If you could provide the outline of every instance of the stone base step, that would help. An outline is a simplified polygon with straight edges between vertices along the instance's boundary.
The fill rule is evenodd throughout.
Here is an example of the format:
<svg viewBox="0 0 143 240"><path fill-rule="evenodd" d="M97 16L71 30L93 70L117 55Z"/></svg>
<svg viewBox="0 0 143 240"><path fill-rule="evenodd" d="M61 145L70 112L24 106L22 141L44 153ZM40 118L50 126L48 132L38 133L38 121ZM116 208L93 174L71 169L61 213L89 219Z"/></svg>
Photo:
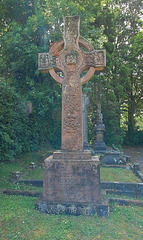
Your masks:
<svg viewBox="0 0 143 240"><path fill-rule="evenodd" d="M108 217L109 215L109 208L108 201L100 203L87 203L65 202L49 202L41 200L38 200L35 205L35 209L40 211L41 212L49 214L53 214L57 215L61 214L68 215L80 216L79 215L89 216L97 214L97 216L103 217L101 216Z"/></svg>
<svg viewBox="0 0 143 240"><path fill-rule="evenodd" d="M116 195L123 196L127 196L136 198L137 197L135 192L133 191L126 191L118 190L108 189L110 190L106 190L106 194Z"/></svg>
<svg viewBox="0 0 143 240"><path fill-rule="evenodd" d="M117 203L117 204L122 206L123 205L128 206L132 205L136 206L143 207L143 201L135 200L126 199L114 198L109 198L109 202L112 203Z"/></svg>
<svg viewBox="0 0 143 240"><path fill-rule="evenodd" d="M0 190L3 194L10 195L19 195L24 196L35 197L39 197L42 193L38 191L31 191L19 190L5 189L0 189Z"/></svg>

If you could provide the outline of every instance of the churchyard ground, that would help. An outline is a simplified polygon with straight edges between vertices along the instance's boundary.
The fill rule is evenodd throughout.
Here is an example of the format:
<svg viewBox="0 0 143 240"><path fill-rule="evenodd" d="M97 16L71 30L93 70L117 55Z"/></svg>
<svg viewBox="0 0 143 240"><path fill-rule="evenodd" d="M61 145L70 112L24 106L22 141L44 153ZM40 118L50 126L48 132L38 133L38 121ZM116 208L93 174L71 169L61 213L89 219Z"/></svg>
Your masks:
<svg viewBox="0 0 143 240"><path fill-rule="evenodd" d="M110 204L110 214L109 218L99 218L95 215L90 217L76 216L69 216L59 215L59 216L44 214L34 209L37 198L33 197L15 196L8 196L2 193L0 194L1 216L1 220L0 227L1 231L0 235L0 239L30 239L37 240L35 239L62 240L66 240L70 239L74 240L93 240L100 239L104 240L121 239L132 240L136 239L141 240L143 237L143 210L141 207L133 206L120 206L116 204ZM0 189L16 189L25 190L42 191L42 188L39 188L29 185L11 183L10 179L11 173L17 171L23 172L23 178L34 179L42 179L43 173L43 168L37 167L33 170L28 169L30 162L35 162L36 166L41 160L41 164L46 154L46 148L38 152L32 152L18 156L16 161L7 163L0 163ZM120 181L122 180L128 182L141 182L130 170L124 169L114 169L101 167L101 181Z"/></svg>

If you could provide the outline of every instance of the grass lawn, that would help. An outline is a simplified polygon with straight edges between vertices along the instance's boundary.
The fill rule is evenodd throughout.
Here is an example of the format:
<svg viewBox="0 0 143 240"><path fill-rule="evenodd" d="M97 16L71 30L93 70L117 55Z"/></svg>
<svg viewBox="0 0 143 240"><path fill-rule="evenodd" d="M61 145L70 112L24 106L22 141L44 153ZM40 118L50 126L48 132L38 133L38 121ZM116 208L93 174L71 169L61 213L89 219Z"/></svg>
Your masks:
<svg viewBox="0 0 143 240"><path fill-rule="evenodd" d="M15 161L9 162L0 162L0 188L5 189L25 190L43 190L40 188L36 188L33 186L27 186L23 184L14 184L11 180L12 171L13 172L20 171L24 179L26 176L30 171L29 166L31 162L35 162L35 164L37 164L40 158L40 156L39 152L30 152L28 153L19 155L17 159ZM38 177L38 174L37 175Z"/></svg>
<svg viewBox="0 0 143 240"><path fill-rule="evenodd" d="M104 167L100 167L100 173L101 181L118 182L141 182L141 180L133 174L131 170L119 168L112 168Z"/></svg>
<svg viewBox="0 0 143 240"><path fill-rule="evenodd" d="M25 179L34 179L41 180L43 179L44 169L39 167L36 167L36 169L32 170L29 167L30 163L33 162L37 165L41 160L41 156L43 153L44 157L47 154L40 152L32 152L25 154L20 154L22 155L18 156L16 160L12 162L1 162L0 165L0 188L7 189L31 190L43 191L42 190L41 188L36 188L33 186L27 186L23 184L13 184L11 180L10 181L12 172L20 171L22 174L22 178ZM118 168L109 168L101 166L100 171L101 181L105 181L128 182L141 182L141 180L136 177L130 170ZM42 162L44 162L44 158L43 156Z"/></svg>
<svg viewBox="0 0 143 240"><path fill-rule="evenodd" d="M26 179L30 179L43 180L44 170L44 168L37 168L33 170L29 170L27 177L26 175L25 178Z"/></svg>
<svg viewBox="0 0 143 240"><path fill-rule="evenodd" d="M38 198L18 196L8 196L0 193L0 239L4 240L11 239L40 240L95 240L101 239L104 240L108 239L109 240L139 240L143 239L143 208L130 206L128 207L115 204L110 205L110 218L97 218L97 216L88 217L80 216L67 216L59 215L59 216L44 214L34 210L35 203ZM12 172L20 171L23 175L22 178L37 179L43 179L43 168L37 168L33 170L29 169L30 162L39 163L41 160L41 152L35 152L21 155L14 162L4 163L0 163L0 188L7 189L32 190L41 191L43 189L32 186L27 186L23 184L16 184L10 181L10 179ZM101 165L101 181L109 181L132 182L140 182L140 180L129 170L118 168L119 169L111 168L106 168Z"/></svg>
<svg viewBox="0 0 143 240"><path fill-rule="evenodd" d="M57 215L59 216L44 214L38 211L34 210L34 206L37 198L24 197L20 196L12 196L0 195L0 205L1 206L0 217L1 221L0 226L1 231L0 234L0 239L8 240L9 239L14 240L12 239L39 240L100 240L118 240L116 239L125 240L139 240L143 239L143 209L139 207L133 207L119 206L115 204L110 205L110 218L97 218L97 216L88 217L80 216L69 216Z"/></svg>

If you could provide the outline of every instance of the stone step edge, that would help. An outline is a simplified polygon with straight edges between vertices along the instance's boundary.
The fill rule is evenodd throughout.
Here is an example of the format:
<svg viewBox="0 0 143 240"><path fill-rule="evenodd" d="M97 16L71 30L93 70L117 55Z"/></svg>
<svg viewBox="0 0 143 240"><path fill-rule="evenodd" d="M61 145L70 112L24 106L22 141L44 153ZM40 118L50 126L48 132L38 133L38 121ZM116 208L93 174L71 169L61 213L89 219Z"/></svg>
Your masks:
<svg viewBox="0 0 143 240"><path fill-rule="evenodd" d="M122 196L120 195L127 196L128 196L136 198L137 196L136 197L136 192L135 191L131 191L127 190L125 191L113 189L105 189L106 195L109 194L113 195L117 195Z"/></svg>
<svg viewBox="0 0 143 240"><path fill-rule="evenodd" d="M133 183L117 182L101 182L101 189L110 190L119 190L123 192L123 193L127 191L133 191L135 193L136 197L142 197L143 195L143 183Z"/></svg>
<svg viewBox="0 0 143 240"><path fill-rule="evenodd" d="M139 183L123 182L111 182L101 181L100 184L101 184L101 188L104 189L108 189L127 190L129 186L130 188L131 186L131 188L130 191L132 188L132 187L139 188L143 189L143 183ZM21 179L23 180L18 180L17 183L23 183L28 185L31 184L35 186L42 187L43 185L43 180L39 180L25 179Z"/></svg>
<svg viewBox="0 0 143 240"><path fill-rule="evenodd" d="M140 171L136 171L135 174L143 183L143 173Z"/></svg>
<svg viewBox="0 0 143 240"><path fill-rule="evenodd" d="M20 190L6 189L0 189L0 191L2 194L11 195L18 195L25 196L34 197L38 197L43 193L39 191L34 191Z"/></svg>
<svg viewBox="0 0 143 240"><path fill-rule="evenodd" d="M130 164L123 164L125 165L121 164L120 165L112 164L108 164L110 165L104 164L100 162L100 167L107 168L116 168L127 169L127 170L131 169L131 168Z"/></svg>
<svg viewBox="0 0 143 240"><path fill-rule="evenodd" d="M116 203L121 206L125 205L126 206L134 205L135 206L143 207L143 201L137 200L126 199L116 198L108 198L110 204L111 203Z"/></svg>
<svg viewBox="0 0 143 240"><path fill-rule="evenodd" d="M28 191L18 190L4 189L0 189L0 191L2 194L13 195L19 195L33 197L39 197L41 194L41 192L35 191L37 192L33 191ZM123 205L127 206L134 205L138 206L143 207L143 201L135 200L126 199L114 198L110 198L112 197L108 198L109 202L112 203L118 203L118 205Z"/></svg>
<svg viewBox="0 0 143 240"><path fill-rule="evenodd" d="M131 182L114 182L104 181L99 182L101 183L101 188L106 189L115 189L119 190L124 189L127 187L132 187L130 188L135 187L143 188L143 183Z"/></svg>

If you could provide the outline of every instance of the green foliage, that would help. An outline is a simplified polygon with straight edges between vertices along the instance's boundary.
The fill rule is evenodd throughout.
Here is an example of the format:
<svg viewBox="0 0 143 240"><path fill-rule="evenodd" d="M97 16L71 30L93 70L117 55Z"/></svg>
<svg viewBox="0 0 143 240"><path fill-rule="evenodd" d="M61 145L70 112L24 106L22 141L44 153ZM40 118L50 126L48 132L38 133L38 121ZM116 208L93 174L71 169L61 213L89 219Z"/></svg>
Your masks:
<svg viewBox="0 0 143 240"><path fill-rule="evenodd" d="M92 43L96 49L105 48L107 55L107 69L101 74L97 71L93 78L84 88L89 94L90 99L89 130L89 137L91 142L94 142L95 130L94 125L96 122L97 98L101 101L103 117L106 125L106 140L107 144L112 144L121 145L123 141L124 135L121 129L120 122L124 110L123 106L126 105L126 109L128 116L123 124L128 131L129 139L132 139L136 130L137 122L138 117L142 114L143 109L142 96L143 92L142 71L142 54L143 50L140 13L141 9L141 0L135 1L116 0L112 1L103 0L99 1L89 0L85 1L53 0L28 1L22 0L6 0L1 2L0 8L1 14L1 52L2 56L0 60L2 81L7 85L9 90L14 91L19 102L18 109L14 110L14 124L4 126L4 121L1 122L3 135L2 136L3 142L2 159L11 158L18 152L22 152L31 149L35 150L40 145L48 141L56 148L60 148L61 128L61 88L48 74L42 75L37 69L37 53L49 51L50 42L57 41L62 37L63 27L63 16L70 15L79 15L81 19L80 33ZM11 96L9 104L14 109L14 101ZM4 105L2 111L3 116L8 114ZM27 114L27 108L33 110ZM8 113L12 115L9 106ZM139 142L137 139L133 142ZM97 92L99 96L96 96Z"/></svg>
<svg viewBox="0 0 143 240"><path fill-rule="evenodd" d="M131 133L129 134L127 131L124 139L124 144L127 145L135 146L138 145L143 145L143 131L139 130L141 131L136 130Z"/></svg>
<svg viewBox="0 0 143 240"><path fill-rule="evenodd" d="M26 108L26 104L22 97L17 94L14 89L9 87L8 85L1 81L0 84L0 106L1 104L0 112L1 120L0 124L1 138L0 142L1 147L0 158L2 160L10 160L14 157L16 153L20 152L23 150L29 150L26 136L28 135L28 131L29 131L28 127L26 124L28 116L27 117ZM26 131L26 135L25 137L25 133Z"/></svg>
<svg viewBox="0 0 143 240"><path fill-rule="evenodd" d="M106 37L107 41L104 41L104 46L106 50L106 54L107 66L104 75L104 79L100 76L94 80L97 84L96 90L97 98L94 94L93 106L100 100L106 131L106 143L110 145L111 144L122 145L125 133L121 128L120 124L122 115L124 111L128 113L128 117L124 123L128 129L128 135L130 140L134 137L134 142L138 143L141 141L135 137L134 133L135 129L137 116L142 115L143 108L142 99L143 88L142 75L142 69L141 65L142 59L142 45L141 40L142 38L140 13L141 5L141 1L139 0L137 5L134 1L125 1L123 0L119 1L104 1L104 8L101 1L99 5L98 11L95 22L93 23L96 28L100 28L105 27L103 33ZM137 136L142 136L142 132L138 132ZM127 105L127 108L123 108L124 105ZM91 89L95 92L95 87ZM96 113L96 107L94 107L95 111ZM90 111L92 108L90 105Z"/></svg>
<svg viewBox="0 0 143 240"><path fill-rule="evenodd" d="M15 89L10 87L9 85L1 81L0 86L0 103L1 107L0 109L1 121L0 125L1 133L1 147L0 160L12 160L17 153L29 151L38 149L40 145L44 143L49 142L54 146L60 146L60 136L61 110L61 103L58 99L62 96L57 96L56 88L59 87L55 84L53 88L53 92L49 93L49 91L47 88L40 92L40 89L33 89L31 92L31 97L29 94L29 99L25 99L15 91ZM58 112L53 107L53 99L54 94L55 96L55 102L57 100ZM50 93L53 96L49 97Z"/></svg>

